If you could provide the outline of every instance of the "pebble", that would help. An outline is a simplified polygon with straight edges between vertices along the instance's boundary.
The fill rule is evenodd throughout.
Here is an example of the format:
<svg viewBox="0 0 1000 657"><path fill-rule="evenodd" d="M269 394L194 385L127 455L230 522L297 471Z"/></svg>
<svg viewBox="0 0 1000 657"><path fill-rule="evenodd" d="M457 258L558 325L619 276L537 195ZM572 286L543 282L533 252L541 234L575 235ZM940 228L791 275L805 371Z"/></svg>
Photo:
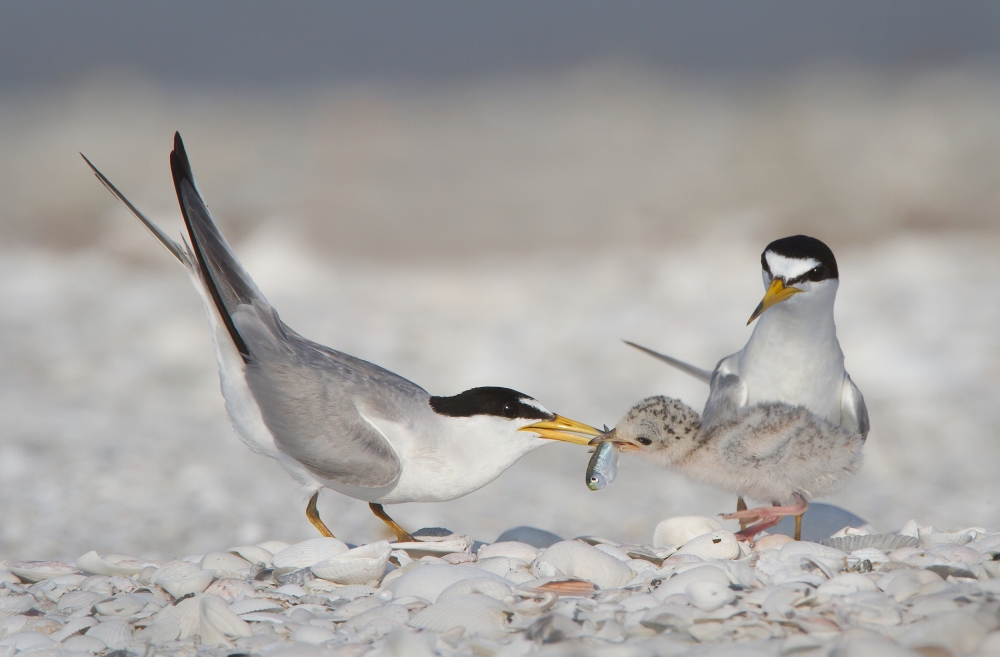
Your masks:
<svg viewBox="0 0 1000 657"><path fill-rule="evenodd" d="M521 528L489 546L455 539L462 551L415 558L383 541L352 548L335 539L312 539L293 544L273 541L186 557L162 564L124 555L85 554L75 566L45 561L0 562L0 657L84 657L118 652L183 656L241 653L269 655L464 654L516 656L535 651L556 654L683 654L699 643L720 644L714 653L705 645L700 655L994 655L1000 650L1000 571L991 567L1000 548L1000 532L978 527L948 531L907 523L904 534L876 534L865 528L841 531L832 543L846 550L778 535L761 537L752 550L710 518L683 517L659 523L653 545L619 545L607 539L562 540L538 529Z"/></svg>

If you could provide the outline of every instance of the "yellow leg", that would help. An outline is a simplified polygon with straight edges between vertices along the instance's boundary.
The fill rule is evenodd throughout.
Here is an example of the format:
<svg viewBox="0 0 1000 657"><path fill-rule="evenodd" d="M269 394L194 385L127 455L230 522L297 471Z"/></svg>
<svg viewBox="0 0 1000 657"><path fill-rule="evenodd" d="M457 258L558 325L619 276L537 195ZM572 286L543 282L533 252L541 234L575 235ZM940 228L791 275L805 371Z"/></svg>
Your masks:
<svg viewBox="0 0 1000 657"><path fill-rule="evenodd" d="M319 493L317 490L310 499L307 506L306 513L308 519L324 537L335 537L323 522L320 517L317 508L317 504Z"/></svg>
<svg viewBox="0 0 1000 657"><path fill-rule="evenodd" d="M737 512L744 511L748 508L744 499L741 495L740 497L739 495L737 503ZM744 530L751 524L751 520L740 519L739 523L741 531Z"/></svg>
<svg viewBox="0 0 1000 657"><path fill-rule="evenodd" d="M414 541L413 537L395 522L384 510L382 504L370 503L369 505L372 512L379 518L388 525L388 526L395 534L397 538L397 542L410 542Z"/></svg>
<svg viewBox="0 0 1000 657"><path fill-rule="evenodd" d="M795 525L794 540L801 541L801 529L802 523L803 515L795 515Z"/></svg>

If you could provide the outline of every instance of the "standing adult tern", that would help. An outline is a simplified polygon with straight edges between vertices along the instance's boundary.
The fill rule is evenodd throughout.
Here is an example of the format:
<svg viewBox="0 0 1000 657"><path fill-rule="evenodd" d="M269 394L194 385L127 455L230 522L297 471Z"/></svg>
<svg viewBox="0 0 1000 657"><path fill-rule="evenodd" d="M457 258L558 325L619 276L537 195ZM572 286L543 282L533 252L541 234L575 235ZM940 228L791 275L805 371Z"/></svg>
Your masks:
<svg viewBox="0 0 1000 657"><path fill-rule="evenodd" d="M311 493L306 516L324 536L333 536L315 509L319 491L325 487L369 503L371 510L391 528L401 542L413 538L385 513L382 504L445 501L461 497L486 485L524 455L552 439L585 445L599 430L552 413L530 396L503 387L479 387L451 396L433 396L414 383L376 365L310 341L285 325L243 268L213 220L197 188L179 132L169 157L174 185L188 234L178 244L147 218L84 156L96 176L146 227L187 270L204 301L211 324L227 411L234 428L247 447L276 460Z"/></svg>
<svg viewBox="0 0 1000 657"><path fill-rule="evenodd" d="M743 350L722 359L711 372L627 341L631 345L710 384L710 392L701 419L706 427L732 417L741 408L763 402L781 402L804 407L813 413L864 438L869 430L869 419L863 396L846 371L834 320L834 304L839 282L837 262L831 249L818 239L801 234L772 241L761 254L762 277L766 292L747 323L758 322ZM738 512L746 509L744 499L739 497ZM797 517L797 529L802 520Z"/></svg>

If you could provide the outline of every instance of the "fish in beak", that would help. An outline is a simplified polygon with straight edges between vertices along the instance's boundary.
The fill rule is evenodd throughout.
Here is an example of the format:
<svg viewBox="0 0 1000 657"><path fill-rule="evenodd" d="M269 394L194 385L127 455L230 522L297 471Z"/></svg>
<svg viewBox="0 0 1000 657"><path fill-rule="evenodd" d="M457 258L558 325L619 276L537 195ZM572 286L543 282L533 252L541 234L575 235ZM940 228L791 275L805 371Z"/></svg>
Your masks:
<svg viewBox="0 0 1000 657"><path fill-rule="evenodd" d="M518 431L534 432L543 438L562 441L582 445L590 445L590 437L603 435L600 430L590 426L556 414L553 420L545 420L522 427Z"/></svg>
<svg viewBox="0 0 1000 657"><path fill-rule="evenodd" d="M786 287L782 279L776 278L772 282L760 303L754 311L747 323L749 325L769 308L781 302L802 291L801 289L791 286Z"/></svg>

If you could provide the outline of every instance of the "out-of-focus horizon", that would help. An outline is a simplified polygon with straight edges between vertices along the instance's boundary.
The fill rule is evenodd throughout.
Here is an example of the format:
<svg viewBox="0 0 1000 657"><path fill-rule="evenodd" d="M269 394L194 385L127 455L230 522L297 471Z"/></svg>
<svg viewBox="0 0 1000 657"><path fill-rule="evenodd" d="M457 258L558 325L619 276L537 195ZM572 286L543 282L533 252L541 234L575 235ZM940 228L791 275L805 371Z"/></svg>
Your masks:
<svg viewBox="0 0 1000 657"><path fill-rule="evenodd" d="M201 189L237 253L286 321L311 338L381 364L442 395L483 383L521 388L561 414L612 424L639 397L664 392L701 408L705 387L619 345L627 337L707 367L746 342L744 322L761 295L758 254L771 239L803 231L830 243L842 265L837 320L849 370L869 401L873 427L865 470L850 488L832 499L889 530L911 517L944 525L997 523L1000 404L1000 257L1000 75L1000 5L891 2L806 7L799 3L649 3L239 4L207 2L62 4L34 1L0 9L0 321L0 558L72 558L91 548L164 556L268 538L308 537L299 494L278 467L248 452L227 428L205 316L183 273L97 183L76 153L83 151L142 209L174 234L181 227L166 160L174 129L183 133ZM727 511L727 497L625 459L616 485L594 494L583 485L583 450L552 446L529 456L484 490L449 504L403 506L398 518L406 527L441 524L490 540L509 525L534 524L561 532L643 541L661 516ZM382 530L365 506L328 492L320 508L348 539L370 540Z"/></svg>

